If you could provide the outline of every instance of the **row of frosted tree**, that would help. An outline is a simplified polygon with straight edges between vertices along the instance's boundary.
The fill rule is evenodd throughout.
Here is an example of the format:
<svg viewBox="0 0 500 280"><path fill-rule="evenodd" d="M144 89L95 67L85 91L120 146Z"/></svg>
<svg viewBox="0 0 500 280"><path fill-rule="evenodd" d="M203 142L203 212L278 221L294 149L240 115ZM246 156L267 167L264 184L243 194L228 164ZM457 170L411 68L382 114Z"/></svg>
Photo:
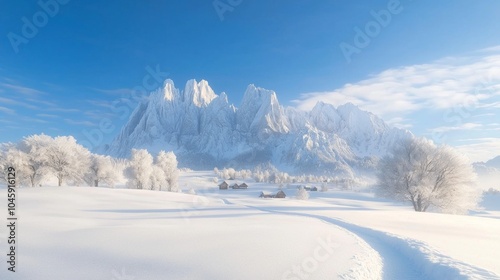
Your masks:
<svg viewBox="0 0 500 280"><path fill-rule="evenodd" d="M214 168L214 172L216 176L224 180L236 180L240 179L243 180L251 178L255 180L255 182L262 183L282 184L305 183L327 183L330 185L347 189L351 189L355 186L366 186L367 182L363 181L361 178L349 177L348 178L344 177L306 174L296 176L280 171L270 163L259 165L252 170L248 169L237 170L233 168L224 168L222 169Z"/></svg>
<svg viewBox="0 0 500 280"><path fill-rule="evenodd" d="M36 187L51 181L56 181L58 186L65 184L80 185L86 184L96 187L103 185L113 187L125 177L127 181L126 185L131 188L143 189L177 191L177 181L178 175L177 160L174 153L162 151L154 158L147 150L132 150L130 160L117 159L107 156L92 153L80 144L71 136L64 136L52 137L43 134L26 137L18 143L4 143L0 145L0 180L5 180L5 170L9 167L15 167L17 180L19 186L27 186Z"/></svg>

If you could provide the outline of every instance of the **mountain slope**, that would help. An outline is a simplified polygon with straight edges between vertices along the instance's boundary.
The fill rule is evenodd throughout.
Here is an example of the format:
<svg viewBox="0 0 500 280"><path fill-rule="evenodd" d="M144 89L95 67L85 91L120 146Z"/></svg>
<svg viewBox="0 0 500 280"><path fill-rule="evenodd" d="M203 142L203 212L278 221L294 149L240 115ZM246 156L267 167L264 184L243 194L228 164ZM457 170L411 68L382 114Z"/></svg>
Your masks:
<svg viewBox="0 0 500 280"><path fill-rule="evenodd" d="M500 185L499 181L500 177L500 156L496 156L496 157L485 162L479 162L473 163L473 168L474 166L475 171L479 176L478 178L480 187L485 190L492 188L500 190Z"/></svg>
<svg viewBox="0 0 500 280"><path fill-rule="evenodd" d="M303 112L291 107L281 107L275 92L249 85L239 108L230 104L225 93L217 96L206 81L188 80L183 91L176 89L172 80L167 80L162 87L151 94L148 99L139 104L120 133L106 149L107 153L120 157L128 157L131 148L146 148L154 153L162 149L176 151L181 165L197 168L211 168L218 166L250 167L263 162L270 162L284 170L291 172L337 173L350 176L354 170L370 169L380 156L385 155L390 147L398 140L411 136L410 132L390 127L380 118L349 103L338 107L319 102L310 112Z"/></svg>

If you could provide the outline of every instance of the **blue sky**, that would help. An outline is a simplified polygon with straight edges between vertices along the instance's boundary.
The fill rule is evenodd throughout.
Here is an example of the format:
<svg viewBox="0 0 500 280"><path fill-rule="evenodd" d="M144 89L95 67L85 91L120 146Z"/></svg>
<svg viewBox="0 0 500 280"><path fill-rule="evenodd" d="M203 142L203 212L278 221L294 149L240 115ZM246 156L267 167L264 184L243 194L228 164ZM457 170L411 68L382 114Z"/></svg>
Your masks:
<svg viewBox="0 0 500 280"><path fill-rule="evenodd" d="M500 153L500 34L500 1L426 1L422 0L358 1L263 1L259 0L181 1L101 1L41 0L47 5L46 10L35 1L1 1L0 7L0 142L16 141L27 135L43 132L50 135L74 135L81 141L85 140L85 131L96 129L103 118L111 118L114 129L104 135L104 141L109 141L118 131L125 119L111 110L113 102L120 102L135 87L143 85L143 79L156 70L172 80L181 88L187 79L206 79L217 93L225 91L232 102L238 105L247 85L251 83L276 91L282 104L308 110L318 99L337 105L350 101L382 117L393 125L410 129L416 134L456 146L475 160L486 160ZM28 28L33 23L36 30Z"/></svg>

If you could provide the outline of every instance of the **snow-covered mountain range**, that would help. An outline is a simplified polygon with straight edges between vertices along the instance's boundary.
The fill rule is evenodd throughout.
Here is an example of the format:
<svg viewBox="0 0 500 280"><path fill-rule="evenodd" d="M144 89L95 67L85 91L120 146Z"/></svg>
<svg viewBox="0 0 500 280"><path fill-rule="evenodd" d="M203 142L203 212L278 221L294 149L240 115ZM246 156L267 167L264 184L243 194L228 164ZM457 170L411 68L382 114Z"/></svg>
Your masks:
<svg viewBox="0 0 500 280"><path fill-rule="evenodd" d="M144 101L139 104L120 133L106 149L107 153L120 157L127 157L132 148L146 148L152 153L162 150L172 150L177 154L180 165L193 168L234 167L250 167L265 162L269 162L288 172L301 172L352 174L353 170L371 169L379 157L384 155L397 140L411 136L411 132L389 126L380 118L349 103L338 107L320 102L309 112L300 111L292 107L281 107L275 92L249 85L244 95L241 105L237 108L229 102L226 93L216 95L207 82L190 80L182 91L175 88L173 80L166 80L163 86L155 91Z"/></svg>

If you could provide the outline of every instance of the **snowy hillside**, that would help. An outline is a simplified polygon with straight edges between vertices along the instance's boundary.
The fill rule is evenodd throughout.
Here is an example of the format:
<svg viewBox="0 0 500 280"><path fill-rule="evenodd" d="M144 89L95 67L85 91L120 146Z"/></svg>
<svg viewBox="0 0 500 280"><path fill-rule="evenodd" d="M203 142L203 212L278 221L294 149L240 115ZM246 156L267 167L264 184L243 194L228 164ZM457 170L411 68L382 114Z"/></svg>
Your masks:
<svg viewBox="0 0 500 280"><path fill-rule="evenodd" d="M162 280L167 279L243 279L307 279L314 280L337 279L437 279L500 279L500 241L498 237L500 230L500 194L490 194L481 211L467 216L461 216L413 212L411 207L376 198L370 193L343 191L332 186L328 192L310 192L310 200L295 200L296 188L285 188L286 199L266 199L257 197L261 191L276 192L278 186L246 180L250 187L246 190L219 190L212 180L214 172L184 172L180 179L180 185L194 190L198 195L154 191L81 187L19 188L19 223L18 270L14 275L5 269L0 270L0 279L18 280L27 279L47 280L58 279ZM6 209L6 196L1 194L0 206ZM0 238L6 240L6 227L1 227ZM1 250L6 252L4 241Z"/></svg>
<svg viewBox="0 0 500 280"><path fill-rule="evenodd" d="M335 172L339 174L351 174L353 170L371 169L379 156L385 154L395 141L410 136L409 132L388 126L383 120L368 112L363 111L351 104L346 104L337 108L320 102L309 112L298 111L294 108L281 106L275 92L249 85L244 95L241 105L237 108L229 102L225 92L217 96L206 81L189 80L182 91L176 88L172 80L166 80L163 86L151 94L148 99L140 104L132 114L128 122L110 145L105 148L107 153L120 157L128 157L131 148L146 148L153 152L163 149L172 150L177 154L181 165L197 168L212 168L216 166L251 166L263 162L270 162L288 172Z"/></svg>

